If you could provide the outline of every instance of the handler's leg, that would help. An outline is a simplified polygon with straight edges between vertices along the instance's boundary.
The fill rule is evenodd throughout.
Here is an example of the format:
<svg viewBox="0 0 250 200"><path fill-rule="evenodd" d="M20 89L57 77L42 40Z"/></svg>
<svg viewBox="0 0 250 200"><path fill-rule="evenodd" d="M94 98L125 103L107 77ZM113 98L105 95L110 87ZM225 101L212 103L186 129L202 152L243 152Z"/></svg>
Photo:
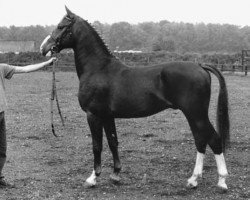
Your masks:
<svg viewBox="0 0 250 200"><path fill-rule="evenodd" d="M0 115L0 187L4 187L9 185L5 182L3 175L2 176L2 172L3 168L6 161L6 152L7 148L6 135L6 127L5 123L4 112L1 112Z"/></svg>
<svg viewBox="0 0 250 200"><path fill-rule="evenodd" d="M6 151L7 147L6 138L6 128L5 123L4 112L1 112L0 115L0 177L2 177L2 170L4 166L6 159Z"/></svg>

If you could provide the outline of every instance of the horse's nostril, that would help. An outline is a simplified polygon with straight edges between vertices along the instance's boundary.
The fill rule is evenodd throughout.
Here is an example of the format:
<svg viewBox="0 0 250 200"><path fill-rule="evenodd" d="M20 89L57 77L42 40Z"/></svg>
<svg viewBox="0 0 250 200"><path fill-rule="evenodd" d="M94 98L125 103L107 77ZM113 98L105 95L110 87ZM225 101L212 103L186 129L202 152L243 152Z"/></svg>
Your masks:
<svg viewBox="0 0 250 200"><path fill-rule="evenodd" d="M57 50L58 50L56 46L52 46L51 49L52 52L57 52Z"/></svg>

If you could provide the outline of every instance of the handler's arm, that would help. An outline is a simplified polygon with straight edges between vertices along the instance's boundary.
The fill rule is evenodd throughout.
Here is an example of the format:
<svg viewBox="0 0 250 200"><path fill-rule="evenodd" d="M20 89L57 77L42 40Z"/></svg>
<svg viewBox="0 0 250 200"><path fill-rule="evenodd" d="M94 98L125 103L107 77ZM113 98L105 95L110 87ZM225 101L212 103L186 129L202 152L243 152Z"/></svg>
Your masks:
<svg viewBox="0 0 250 200"><path fill-rule="evenodd" d="M48 66L52 64L53 64L54 61L56 61L56 58L52 57L54 58L52 58L49 60L41 63L29 65L21 67L19 66L14 66L15 68L15 73L27 73L31 72L36 71L46 66Z"/></svg>

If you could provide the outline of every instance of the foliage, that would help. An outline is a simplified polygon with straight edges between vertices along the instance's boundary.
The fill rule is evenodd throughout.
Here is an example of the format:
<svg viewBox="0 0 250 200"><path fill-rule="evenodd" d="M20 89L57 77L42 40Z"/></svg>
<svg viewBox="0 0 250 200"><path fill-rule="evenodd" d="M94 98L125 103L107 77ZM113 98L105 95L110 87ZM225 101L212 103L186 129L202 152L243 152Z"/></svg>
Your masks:
<svg viewBox="0 0 250 200"><path fill-rule="evenodd" d="M126 22L122 22L111 24L103 24L97 20L92 24L107 43L111 50L141 50L145 52L166 50L166 51L182 53L191 52L207 53L210 52L238 52L244 49L250 49L250 26L240 27L235 25L225 24L208 24L200 23L196 24L171 22L164 20L157 23L153 22L145 22L134 25ZM15 27L17 26L4 27L0 27L0 40L34 40L36 43L36 50L39 50L40 42L53 30L54 26L39 26Z"/></svg>
<svg viewBox="0 0 250 200"><path fill-rule="evenodd" d="M55 26L42 26L38 25L36 26L19 27L13 26L8 27L10 28L4 27L0 27L0 40L8 40L21 41L19 40L26 41L35 41L35 47L38 52L41 43L47 35L51 33L51 32Z"/></svg>
<svg viewBox="0 0 250 200"><path fill-rule="evenodd" d="M120 53L115 55L120 58L123 61L132 66L137 65L147 65L158 64L171 61L188 61L205 63L220 64L232 64L239 60L240 58L240 54L238 53L227 54L221 53L206 53L202 54L198 53L189 53L189 52L181 54L181 53L162 51L154 51L156 52L146 53L133 54L129 53Z"/></svg>

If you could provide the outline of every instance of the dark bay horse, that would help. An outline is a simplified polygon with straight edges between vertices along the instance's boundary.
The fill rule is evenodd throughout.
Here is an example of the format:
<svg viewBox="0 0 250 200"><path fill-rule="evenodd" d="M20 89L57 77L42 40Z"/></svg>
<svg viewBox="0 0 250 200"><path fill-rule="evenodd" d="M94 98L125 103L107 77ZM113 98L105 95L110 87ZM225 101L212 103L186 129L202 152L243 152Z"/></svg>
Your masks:
<svg viewBox="0 0 250 200"><path fill-rule="evenodd" d="M114 164L114 172L111 176L112 181L120 181L119 173L121 169L121 165L118 153L118 141L114 118L134 118L152 115L168 108L178 109L181 110L187 119L194 137L197 150L196 164L192 175L188 180L188 187L197 187L197 179L202 176L204 155L208 144L214 153L219 176L218 186L227 191L227 186L225 181L228 174L223 153L229 140L229 127L228 104L227 89L225 81L222 75L216 68L205 66L201 66L191 62L171 62L150 67L138 68L131 68L125 65L111 53L95 29L89 23L73 13L66 7L67 13L59 23L51 35L44 40L41 46L41 52L44 56L50 51L55 52L59 52L63 49L71 47L74 51L76 69L79 80L79 90L78 97L81 108L86 112L88 122L92 136L94 160L94 169L91 175L86 181L86 186L94 186L96 183L96 177L101 174L101 158L103 134L103 130L105 131L109 146L113 156ZM210 121L208 116L211 88L211 82L210 71L218 78L220 87L218 100L217 113L217 124L218 132L216 132Z"/></svg>

